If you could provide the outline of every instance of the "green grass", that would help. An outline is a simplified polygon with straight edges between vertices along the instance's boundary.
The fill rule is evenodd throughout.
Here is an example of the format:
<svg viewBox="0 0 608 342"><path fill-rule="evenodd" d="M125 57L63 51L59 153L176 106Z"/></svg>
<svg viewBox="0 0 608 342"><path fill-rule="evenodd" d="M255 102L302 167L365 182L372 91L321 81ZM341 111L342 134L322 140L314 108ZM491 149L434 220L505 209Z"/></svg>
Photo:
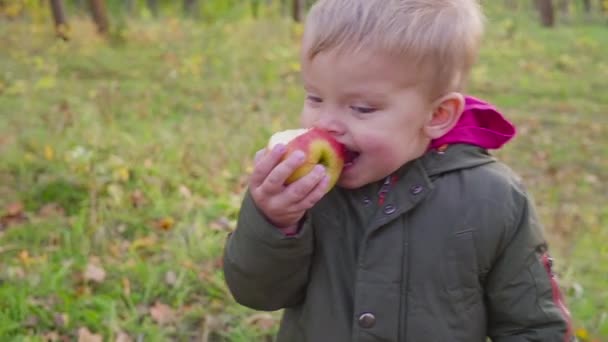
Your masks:
<svg viewBox="0 0 608 342"><path fill-rule="evenodd" d="M18 341L39 341L54 334L74 338L82 327L113 341L121 332L150 341L201 339L233 341L267 340L276 330L278 314L263 316L234 304L222 280L220 257L227 231L233 229L251 157L273 131L297 125L302 94L298 86L298 39L302 28L276 18L268 21L241 20L205 25L171 19L130 22L109 41L98 39L88 21L73 20L73 39L68 43L55 40L48 25L0 21L0 206L6 222L9 204L19 202L25 207L0 233L0 335ZM499 106L519 128L519 137L496 154L519 172L534 195L557 261L557 267L581 340L608 339L608 137L608 58L608 28L600 23L563 25L554 30L541 30L528 12L509 17L492 11L484 48L473 74L470 92ZM87 265L97 265L106 272L100 279L86 274ZM158 303L166 304L172 311L163 311Z"/></svg>

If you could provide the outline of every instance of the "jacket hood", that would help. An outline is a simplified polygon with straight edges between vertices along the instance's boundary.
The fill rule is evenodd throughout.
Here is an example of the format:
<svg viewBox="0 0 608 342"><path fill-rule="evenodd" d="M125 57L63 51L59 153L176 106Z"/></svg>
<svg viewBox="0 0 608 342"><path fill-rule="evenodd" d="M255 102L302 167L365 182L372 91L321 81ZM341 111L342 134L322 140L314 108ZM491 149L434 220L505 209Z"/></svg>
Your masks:
<svg viewBox="0 0 608 342"><path fill-rule="evenodd" d="M465 96L465 108L455 127L442 137L431 142L431 148L440 148L441 146L461 143L465 143L474 145L488 149L498 149L513 138L516 133L515 126L504 117L495 107L488 103L471 96Z"/></svg>
<svg viewBox="0 0 608 342"><path fill-rule="evenodd" d="M425 171L428 177L432 179L446 173L475 167L490 163L497 161L485 148L478 146L467 144L455 144L450 146L444 151L430 150L419 160L420 164Z"/></svg>

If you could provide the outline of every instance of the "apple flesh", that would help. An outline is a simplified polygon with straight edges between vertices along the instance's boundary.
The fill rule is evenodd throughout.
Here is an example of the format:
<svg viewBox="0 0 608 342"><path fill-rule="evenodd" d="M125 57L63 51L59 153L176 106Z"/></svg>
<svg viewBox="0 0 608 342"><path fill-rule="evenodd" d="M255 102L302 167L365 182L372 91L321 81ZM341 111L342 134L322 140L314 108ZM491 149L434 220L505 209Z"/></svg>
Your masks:
<svg viewBox="0 0 608 342"><path fill-rule="evenodd" d="M267 146L270 151L276 144L284 144L286 147L286 151L281 160L287 159L296 149L306 153L305 162L292 173L286 180L286 184L290 184L301 178L310 172L318 164L323 165L329 178L327 189L328 192L337 182L344 166L346 151L345 147L331 136L328 132L317 128L309 129L294 129L278 132L272 135Z"/></svg>

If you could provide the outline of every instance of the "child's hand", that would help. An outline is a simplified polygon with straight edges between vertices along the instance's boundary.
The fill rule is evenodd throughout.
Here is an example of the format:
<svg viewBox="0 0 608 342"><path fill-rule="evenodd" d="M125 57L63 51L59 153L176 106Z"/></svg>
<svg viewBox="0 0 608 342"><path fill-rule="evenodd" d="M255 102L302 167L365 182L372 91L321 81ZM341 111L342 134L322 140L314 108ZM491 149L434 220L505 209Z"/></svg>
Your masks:
<svg viewBox="0 0 608 342"><path fill-rule="evenodd" d="M287 233L291 233L297 231L297 225L305 213L309 209L323 197L328 184L329 179L323 166L318 165L308 174L295 182L288 185L284 184L286 180L304 161L305 154L301 151L295 152L281 162L281 158L285 152L285 145L279 144L271 151L261 150L256 154L254 170L251 176L249 185L251 194L256 205L266 216L270 222Z"/></svg>

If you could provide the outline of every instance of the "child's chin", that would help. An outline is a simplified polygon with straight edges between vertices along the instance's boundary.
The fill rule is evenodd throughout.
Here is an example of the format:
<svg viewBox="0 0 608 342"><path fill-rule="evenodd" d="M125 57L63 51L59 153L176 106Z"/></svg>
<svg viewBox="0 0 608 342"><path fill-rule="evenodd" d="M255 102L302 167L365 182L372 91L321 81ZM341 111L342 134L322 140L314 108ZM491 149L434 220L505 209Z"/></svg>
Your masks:
<svg viewBox="0 0 608 342"><path fill-rule="evenodd" d="M347 177L349 176L343 174L339 179L337 183L338 186L342 188L349 189L356 189L361 187L365 185L361 181L354 177Z"/></svg>

